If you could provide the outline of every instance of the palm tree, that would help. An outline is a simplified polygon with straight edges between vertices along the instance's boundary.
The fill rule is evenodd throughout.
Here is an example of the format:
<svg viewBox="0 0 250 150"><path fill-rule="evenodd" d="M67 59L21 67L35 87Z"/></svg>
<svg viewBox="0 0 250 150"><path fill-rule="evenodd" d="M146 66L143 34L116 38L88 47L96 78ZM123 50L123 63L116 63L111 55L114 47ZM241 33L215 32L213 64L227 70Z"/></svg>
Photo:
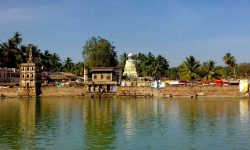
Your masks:
<svg viewBox="0 0 250 150"><path fill-rule="evenodd" d="M55 53L53 53L50 57L50 61L52 64L52 69L51 67L52 71L54 71L55 72L60 70L62 65L61 62L61 60L59 56Z"/></svg>
<svg viewBox="0 0 250 150"><path fill-rule="evenodd" d="M120 57L119 64L122 69L124 69L126 62L126 61L128 58L128 54L124 52Z"/></svg>
<svg viewBox="0 0 250 150"><path fill-rule="evenodd" d="M145 68L149 66L149 64L147 64L146 59L147 61L147 56L144 54L139 52L138 54L132 56L132 59L135 60L136 64L136 68L139 75L140 76L148 76L148 69Z"/></svg>
<svg viewBox="0 0 250 150"><path fill-rule="evenodd" d="M155 59L151 66L150 65L151 75L154 77L160 78L164 76L166 76L166 70L167 70L169 66L168 62L163 56L159 55L155 58Z"/></svg>
<svg viewBox="0 0 250 150"><path fill-rule="evenodd" d="M52 54L47 50L43 53L38 48L38 47L32 44L25 45L21 45L22 41L21 34L17 31L12 38L11 38L6 42L0 43L0 66L3 67L16 67L20 66L21 63L27 62L28 58L29 51L29 47L31 47L33 51L33 62L37 64L45 67L49 70L54 70L59 71L59 70L61 66L61 62L60 58L56 53Z"/></svg>
<svg viewBox="0 0 250 150"><path fill-rule="evenodd" d="M225 64L229 66L229 67L233 69L234 77L236 80L236 64L237 66L236 62L235 57L230 54L231 53L226 53L224 57L223 58Z"/></svg>
<svg viewBox="0 0 250 150"><path fill-rule="evenodd" d="M41 55L42 59L42 63L46 70L51 70L53 64L52 61L51 56L52 58L52 56L48 50L44 50L46 51L42 54L44 55Z"/></svg>
<svg viewBox="0 0 250 150"><path fill-rule="evenodd" d="M75 64L74 73L75 75L79 76L83 76L84 74L84 63L82 62L77 62L79 63Z"/></svg>
<svg viewBox="0 0 250 150"><path fill-rule="evenodd" d="M200 64L199 61L196 61L194 56L190 55L189 57L186 57L186 59L179 68L179 74L181 79L189 80L193 80L199 78L199 74L198 76Z"/></svg>
<svg viewBox="0 0 250 150"><path fill-rule="evenodd" d="M142 64L141 70L142 74L148 76L155 76L155 74L153 72L156 66L156 64L155 59L156 59L154 55L150 52L149 52L143 60L142 58L141 66Z"/></svg>
<svg viewBox="0 0 250 150"><path fill-rule="evenodd" d="M203 63L202 70L203 78L207 80L214 79L220 78L218 77L221 76L219 72L220 71L218 67L215 66L215 62L211 60L208 61Z"/></svg>
<svg viewBox="0 0 250 150"><path fill-rule="evenodd" d="M63 67L63 71L68 72L73 72L74 68L74 63L73 63L71 58L67 57L64 61L63 65L62 69Z"/></svg>
<svg viewBox="0 0 250 150"><path fill-rule="evenodd" d="M9 59L9 57L8 57L10 49L9 45L6 41L4 44L3 42L0 46L1 52L1 60L0 60L1 62L1 66L4 67L9 67L7 66Z"/></svg>
<svg viewBox="0 0 250 150"><path fill-rule="evenodd" d="M179 79L178 68L176 67L172 67L170 68L166 71L166 73L167 77L173 80L178 79Z"/></svg>
<svg viewBox="0 0 250 150"><path fill-rule="evenodd" d="M15 46L16 44L16 46L21 44L22 40L21 35L19 32L15 32L13 38L11 38L11 42L12 41Z"/></svg>

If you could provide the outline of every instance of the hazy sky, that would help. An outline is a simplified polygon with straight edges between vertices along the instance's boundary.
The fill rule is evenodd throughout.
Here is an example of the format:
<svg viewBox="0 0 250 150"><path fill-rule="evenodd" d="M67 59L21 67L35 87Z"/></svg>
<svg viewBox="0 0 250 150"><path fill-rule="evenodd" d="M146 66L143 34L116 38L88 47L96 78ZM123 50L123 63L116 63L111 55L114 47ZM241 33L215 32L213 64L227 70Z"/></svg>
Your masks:
<svg viewBox="0 0 250 150"><path fill-rule="evenodd" d="M238 63L243 62L250 62L250 0L136 0L39 0L5 0L0 0L0 42L3 42L12 37L14 32L19 31L22 35L24 44L30 43L34 43L43 51L47 49L58 54L63 59L70 56L75 62L82 61L81 51L85 42L93 36L99 36L107 39L115 45L119 56L124 52L130 52L135 53L142 52L144 53L151 52L155 55L161 54L169 61L171 66L178 66L188 55L193 55L202 62L211 59L216 61L218 65L223 65L222 57L227 51L234 55Z"/></svg>

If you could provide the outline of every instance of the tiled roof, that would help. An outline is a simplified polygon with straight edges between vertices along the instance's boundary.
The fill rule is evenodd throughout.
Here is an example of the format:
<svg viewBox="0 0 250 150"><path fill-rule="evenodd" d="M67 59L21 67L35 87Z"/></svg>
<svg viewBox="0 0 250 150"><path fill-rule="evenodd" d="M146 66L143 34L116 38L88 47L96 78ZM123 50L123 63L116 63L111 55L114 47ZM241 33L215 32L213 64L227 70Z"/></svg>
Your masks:
<svg viewBox="0 0 250 150"><path fill-rule="evenodd" d="M93 67L91 71L92 72L113 72L115 69L115 67Z"/></svg>

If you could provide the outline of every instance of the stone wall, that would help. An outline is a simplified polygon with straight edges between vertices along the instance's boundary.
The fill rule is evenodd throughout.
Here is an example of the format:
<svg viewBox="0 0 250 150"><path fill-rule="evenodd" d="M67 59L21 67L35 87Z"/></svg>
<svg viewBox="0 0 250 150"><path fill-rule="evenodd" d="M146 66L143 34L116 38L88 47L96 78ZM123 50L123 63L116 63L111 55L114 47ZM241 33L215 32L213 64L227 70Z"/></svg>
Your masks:
<svg viewBox="0 0 250 150"><path fill-rule="evenodd" d="M80 87L57 87L59 88L55 87L42 87L42 92L41 96L43 97L44 96L82 96L84 92L83 93L84 87L82 86L78 86Z"/></svg>
<svg viewBox="0 0 250 150"><path fill-rule="evenodd" d="M127 95L132 95L145 96L157 96L161 97L176 96L200 96L219 97L243 97L247 96L246 94L242 93L239 92L239 86L168 86L166 87L161 89L157 89L148 87L118 87L118 95L122 96Z"/></svg>
<svg viewBox="0 0 250 150"><path fill-rule="evenodd" d="M18 95L18 88L0 88L0 97L17 97Z"/></svg>
<svg viewBox="0 0 250 150"><path fill-rule="evenodd" d="M148 87L117 87L117 95L120 96L127 96L131 95L142 96L156 96L160 97L179 96L193 96L197 95L199 96L203 96L216 97L246 97L247 95L248 94L240 93L239 90L239 86L181 86L177 87L173 86L171 86L161 89L156 89ZM85 93L84 86L81 86L77 87L59 87L61 88L53 87L42 87L42 92L41 96L81 96ZM0 96L2 95L6 97L17 97L18 93L17 88L0 88Z"/></svg>

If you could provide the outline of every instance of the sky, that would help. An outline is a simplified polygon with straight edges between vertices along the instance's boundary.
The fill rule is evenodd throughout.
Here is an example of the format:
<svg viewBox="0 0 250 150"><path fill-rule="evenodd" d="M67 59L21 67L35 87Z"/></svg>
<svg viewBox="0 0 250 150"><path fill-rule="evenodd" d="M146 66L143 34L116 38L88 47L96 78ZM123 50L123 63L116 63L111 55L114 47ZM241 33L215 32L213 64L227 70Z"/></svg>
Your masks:
<svg viewBox="0 0 250 150"><path fill-rule="evenodd" d="M37 45L41 51L47 50L57 53L63 60L67 57L71 57L76 62L83 61L81 53L85 42L94 36L104 38L112 42L116 49L118 57L124 52L135 54L139 52L146 53L150 52L156 55L163 55L169 62L170 66L179 66L187 56L192 55L201 62L209 60L214 60L219 65L224 65L222 58L228 52L232 54L236 59L237 63L250 62L250 0L104 0L20 0L0 0L0 43L4 42L13 36L14 32L18 32L22 34L23 44L31 43Z"/></svg>

